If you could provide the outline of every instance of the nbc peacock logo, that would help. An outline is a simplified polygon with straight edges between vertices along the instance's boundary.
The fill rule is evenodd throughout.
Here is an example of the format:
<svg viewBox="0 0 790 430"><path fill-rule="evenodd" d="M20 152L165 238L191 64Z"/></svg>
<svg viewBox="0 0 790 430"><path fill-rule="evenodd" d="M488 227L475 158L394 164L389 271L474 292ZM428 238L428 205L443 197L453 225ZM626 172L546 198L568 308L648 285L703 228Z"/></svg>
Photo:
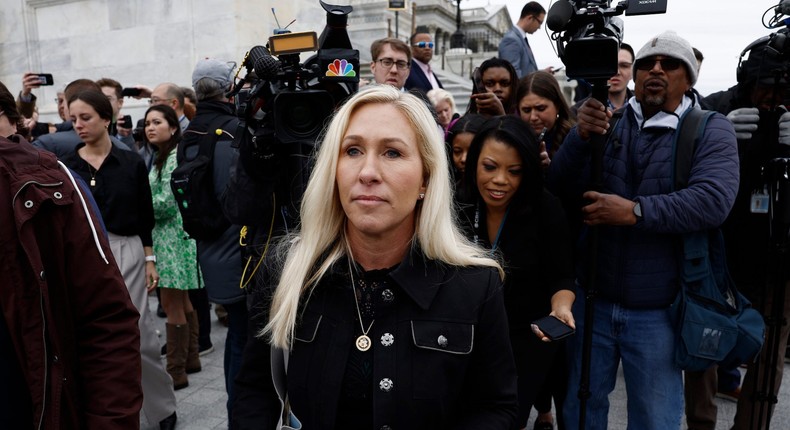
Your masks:
<svg viewBox="0 0 790 430"><path fill-rule="evenodd" d="M355 77L356 73L353 68L353 65L348 63L348 61L344 59L336 59L328 65L328 69L325 74L325 76L332 77Z"/></svg>

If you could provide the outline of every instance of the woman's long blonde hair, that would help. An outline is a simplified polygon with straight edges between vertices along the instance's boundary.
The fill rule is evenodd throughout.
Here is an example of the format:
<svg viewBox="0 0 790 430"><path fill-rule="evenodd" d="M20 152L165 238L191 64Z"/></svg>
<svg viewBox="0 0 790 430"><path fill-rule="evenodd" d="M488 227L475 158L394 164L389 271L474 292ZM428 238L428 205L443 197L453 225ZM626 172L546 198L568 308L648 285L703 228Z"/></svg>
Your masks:
<svg viewBox="0 0 790 430"><path fill-rule="evenodd" d="M401 92L389 85L377 85L362 90L350 98L337 112L325 132L301 205L301 231L284 242L286 257L272 301L269 321L259 335L268 336L274 346L290 349L302 295L310 293L334 262L345 255L350 255L344 229L346 217L339 199L336 177L340 146L354 112L362 106L370 104L390 104L403 114L415 132L426 183L425 197L416 207L414 246L419 247L426 258L439 261L452 266L484 266L497 268L503 277L504 273L497 262L485 256L485 251L475 246L462 235L455 221L447 157L439 129L426 105L413 95Z"/></svg>

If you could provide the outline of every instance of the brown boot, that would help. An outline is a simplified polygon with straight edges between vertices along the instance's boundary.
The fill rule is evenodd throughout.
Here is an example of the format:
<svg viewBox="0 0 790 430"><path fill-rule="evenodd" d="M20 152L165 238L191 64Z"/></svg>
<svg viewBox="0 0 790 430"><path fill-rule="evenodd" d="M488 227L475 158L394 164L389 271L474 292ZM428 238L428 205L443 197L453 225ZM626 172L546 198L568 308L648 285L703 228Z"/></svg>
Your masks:
<svg viewBox="0 0 790 430"><path fill-rule="evenodd" d="M187 375L185 371L185 365L188 348L189 338L189 330L188 325L177 325L166 323L167 341L167 362L166 369L172 378L175 391L189 386Z"/></svg>
<svg viewBox="0 0 790 430"><path fill-rule="evenodd" d="M196 373L202 371L201 363L199 357L199 344L198 340L199 336L199 322L196 314L194 311L185 314L190 333L189 340L187 357L185 367L186 374Z"/></svg>

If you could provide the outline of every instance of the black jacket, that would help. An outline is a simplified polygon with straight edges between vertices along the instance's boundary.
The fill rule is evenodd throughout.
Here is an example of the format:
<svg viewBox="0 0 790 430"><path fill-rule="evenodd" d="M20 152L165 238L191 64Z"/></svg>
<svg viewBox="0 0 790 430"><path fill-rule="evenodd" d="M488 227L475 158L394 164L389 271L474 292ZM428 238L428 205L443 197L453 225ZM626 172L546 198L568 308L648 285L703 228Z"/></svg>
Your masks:
<svg viewBox="0 0 790 430"><path fill-rule="evenodd" d="M448 267L433 261L427 261L417 252L411 252L398 267L387 275L394 300L376 299L376 320L369 334L373 342L373 428L432 429L509 429L514 421L517 407L516 373L510 345L499 277L493 269ZM322 280L307 303L296 331L288 369L288 394L294 412L306 429L333 429L336 423L338 401L349 354L360 329L346 261L342 259ZM279 403L271 381L270 346L264 341L250 336L236 384L237 399L231 421L236 429L273 429L279 412ZM264 311L262 321L266 321L267 298L270 292L257 297L257 309ZM379 388L379 381L386 377L394 383L389 393ZM385 347L381 338L386 334L394 334L394 344ZM440 334L448 340L444 348L438 344Z"/></svg>
<svg viewBox="0 0 790 430"><path fill-rule="evenodd" d="M433 89L429 79L416 62L412 61L409 75L404 85L407 90L417 89L426 93L432 89ZM440 88L444 88L438 76L434 75Z"/></svg>
<svg viewBox="0 0 790 430"><path fill-rule="evenodd" d="M773 113L760 111L761 121L751 139L738 141L738 153L740 164L740 180L738 192L734 205L722 227L726 245L728 266L736 284L751 300L756 300L766 282L775 275L778 267L786 267L790 262L785 260L776 261L779 256L771 251L769 224L769 214L751 213L751 200L753 191L762 191L768 182L762 171L769 166L769 160L783 155L778 144L778 128L777 123L780 112ZM717 111L725 115L736 109L753 105L739 90L737 85L726 90L715 93L703 98L700 103L703 108Z"/></svg>

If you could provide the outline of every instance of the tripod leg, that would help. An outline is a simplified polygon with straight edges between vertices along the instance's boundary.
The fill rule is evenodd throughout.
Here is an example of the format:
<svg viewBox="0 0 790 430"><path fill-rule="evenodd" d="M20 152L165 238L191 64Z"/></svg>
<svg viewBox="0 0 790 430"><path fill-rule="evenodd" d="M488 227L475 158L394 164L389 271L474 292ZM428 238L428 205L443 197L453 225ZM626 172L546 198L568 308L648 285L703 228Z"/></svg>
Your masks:
<svg viewBox="0 0 790 430"><path fill-rule="evenodd" d="M786 294L787 283L784 288L766 288L762 297L758 302L759 308L766 318L766 340L759 356L754 363L750 364L743 382L743 391L738 403L733 430L767 430L770 426L770 420L781 380L784 365L783 358L787 343L787 337L790 329L782 315L787 315L790 308L790 295ZM778 314L778 318L773 317Z"/></svg>

